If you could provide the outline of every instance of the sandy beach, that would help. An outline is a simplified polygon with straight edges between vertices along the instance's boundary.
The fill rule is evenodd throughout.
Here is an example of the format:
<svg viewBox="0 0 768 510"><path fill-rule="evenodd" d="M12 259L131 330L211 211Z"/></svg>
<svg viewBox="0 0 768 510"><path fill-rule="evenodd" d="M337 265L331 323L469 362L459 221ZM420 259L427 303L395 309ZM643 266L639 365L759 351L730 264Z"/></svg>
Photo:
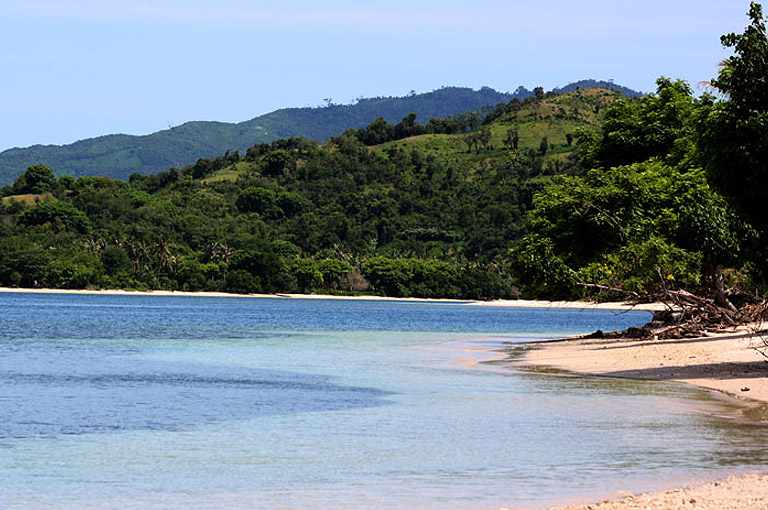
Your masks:
<svg viewBox="0 0 768 510"><path fill-rule="evenodd" d="M561 369L572 372L608 377L632 378L673 381L695 385L729 394L740 399L750 399L768 403L768 359L760 353L768 353L762 336L753 334L753 330L762 328L744 327L738 330L689 339L653 340L618 339L596 339L582 338L536 343L526 356L526 362L535 365Z"/></svg>
<svg viewBox="0 0 768 510"><path fill-rule="evenodd" d="M586 504L558 508L557 510L765 510L768 506L768 476L758 475L751 475L714 481L707 484L647 494L633 495L614 500L606 500L598 503Z"/></svg>
<svg viewBox="0 0 768 510"><path fill-rule="evenodd" d="M768 360L762 353L768 353L762 334L754 335L755 331L763 331L763 325L752 325L738 330L690 339L661 340L599 339L578 338L534 343L521 362L525 364L553 368L575 373L607 377L647 379L694 385L712 390L744 402L745 407L754 410L750 417L768 421L765 407L757 403L768 403ZM558 510L641 510L652 509L763 510L768 508L768 477L756 474L697 486L577 506L563 507Z"/></svg>
<svg viewBox="0 0 768 510"><path fill-rule="evenodd" d="M159 290L151 291L131 291L115 289L104 289L96 290L78 289L18 288L0 287L0 293L76 294L97 295L144 296L206 297L251 298L317 299L338 300L362 300L439 303L459 303L476 306L520 307L531 308L603 309L608 310L638 310L655 311L664 309L664 305L659 303L636 304L619 302L603 303L572 301L509 300L480 301L474 300L407 298L403 298L369 295L354 295L294 294L236 294L220 292L192 292Z"/></svg>

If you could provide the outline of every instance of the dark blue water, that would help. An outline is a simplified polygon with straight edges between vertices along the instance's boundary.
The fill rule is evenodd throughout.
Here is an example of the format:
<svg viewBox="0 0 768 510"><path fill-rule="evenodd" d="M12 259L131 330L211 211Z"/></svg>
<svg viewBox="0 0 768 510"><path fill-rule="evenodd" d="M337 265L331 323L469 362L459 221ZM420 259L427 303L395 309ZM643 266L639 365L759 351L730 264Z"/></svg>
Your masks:
<svg viewBox="0 0 768 510"><path fill-rule="evenodd" d="M623 312L600 310L578 313L565 309L539 309L469 306L463 303L419 303L409 302L296 299L126 296L38 294L9 294L1 296L4 321L0 339L207 339L212 338L251 339L260 335L272 335L281 331L358 331L529 334L565 335L598 329L611 330L644 323L650 318L650 312L638 311Z"/></svg>
<svg viewBox="0 0 768 510"><path fill-rule="evenodd" d="M731 409L705 392L666 384L573 378L496 368L481 361L501 356L496 350L524 340L640 325L649 319L649 313L484 307L457 303L440 304L276 299L0 294L0 508L121 508L481 508L552 503L567 494L598 495L627 487L627 479L646 488L768 462L761 446L764 428L713 416Z"/></svg>

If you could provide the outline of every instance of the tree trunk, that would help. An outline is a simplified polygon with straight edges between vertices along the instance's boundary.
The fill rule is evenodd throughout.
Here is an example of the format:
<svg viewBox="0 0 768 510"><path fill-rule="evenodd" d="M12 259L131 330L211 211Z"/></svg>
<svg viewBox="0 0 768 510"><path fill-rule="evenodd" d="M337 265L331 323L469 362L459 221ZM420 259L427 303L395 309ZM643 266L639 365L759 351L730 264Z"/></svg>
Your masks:
<svg viewBox="0 0 768 510"><path fill-rule="evenodd" d="M706 261L703 266L703 282L707 288L711 291L714 300L716 304L732 312L738 312L737 308L730 301L725 294L723 273L720 266L716 266Z"/></svg>

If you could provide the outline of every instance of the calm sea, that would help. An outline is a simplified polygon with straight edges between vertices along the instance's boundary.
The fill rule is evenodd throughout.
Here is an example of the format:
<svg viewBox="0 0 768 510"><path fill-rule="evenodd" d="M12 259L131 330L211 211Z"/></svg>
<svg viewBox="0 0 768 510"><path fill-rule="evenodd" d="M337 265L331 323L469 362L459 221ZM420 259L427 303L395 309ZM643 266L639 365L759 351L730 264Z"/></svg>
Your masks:
<svg viewBox="0 0 768 510"><path fill-rule="evenodd" d="M643 324L649 313L481 307L458 303L439 304L276 299L0 294L0 509L382 509L399 508L438 509L532 508L580 498L598 498L622 489L649 490L767 465L766 425L733 421L733 404L703 391L672 384L570 376L517 369L493 360L516 355L515 345L523 341Z"/></svg>

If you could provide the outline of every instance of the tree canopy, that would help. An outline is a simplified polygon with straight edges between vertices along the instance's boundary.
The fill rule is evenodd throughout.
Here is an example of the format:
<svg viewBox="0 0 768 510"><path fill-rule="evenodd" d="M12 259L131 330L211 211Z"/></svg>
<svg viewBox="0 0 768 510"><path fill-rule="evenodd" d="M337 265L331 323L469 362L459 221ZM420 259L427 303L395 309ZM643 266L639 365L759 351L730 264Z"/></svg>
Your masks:
<svg viewBox="0 0 768 510"><path fill-rule="evenodd" d="M588 290L622 290L632 293L652 293L661 286L696 285L701 279L704 262L716 266L743 263L741 244L748 230L729 209L725 201L708 186L702 170L673 168L656 159L630 165L589 171L582 177L560 176L534 198L534 206L527 220L528 233L513 251L514 266L520 279L533 295L540 297L576 298ZM616 293L606 292L607 297L616 297Z"/></svg>
<svg viewBox="0 0 768 510"><path fill-rule="evenodd" d="M711 81L711 86L725 97L718 101L712 96L705 97L697 117L698 121L696 125L697 144L701 162L706 169L711 183L764 234L768 231L768 215L764 209L768 199L768 41L764 16L760 5L752 2L748 14L751 22L742 34L729 33L721 37L724 47L733 48L734 54L722 62L718 76Z"/></svg>
<svg viewBox="0 0 768 510"><path fill-rule="evenodd" d="M652 298L664 295L708 315L708 320L733 325L762 313L760 308L738 309L729 296L737 297L741 304L753 302L754 294L739 293L725 283L759 287L766 283L766 237L768 218L762 208L768 196L768 41L761 6L752 2L749 13L751 23L742 34L728 34L720 38L724 46L734 48L734 55L724 61L711 86L724 96L719 100L710 94L696 100L687 83L659 78L657 92L637 100L621 98L608 108L601 131L580 129L575 133L581 169L590 169L584 175L558 176L534 197L533 206L527 217L525 235L511 253L518 280L531 295L543 297L577 297L589 292L590 296Z"/></svg>
<svg viewBox="0 0 768 510"><path fill-rule="evenodd" d="M483 123L469 115L461 119L440 119L417 125L415 115L407 115L395 126L382 120L322 143L296 137L249 146L242 157L238 150L154 175L133 174L128 182L105 178L64 176L57 180L46 167L33 167L13 185L1 189L0 232L7 253L0 270L0 285L74 287L108 287L246 292L364 292L402 296L474 298L489 299L516 295L515 276L509 272L508 250L520 236L523 219L534 195L556 174L579 173L568 137L576 125L599 127L598 104L605 106L619 98L616 92L597 89L555 94L494 110L495 120ZM478 143L468 149L464 136L477 137ZM540 150L543 137L547 139L547 151Z"/></svg>

